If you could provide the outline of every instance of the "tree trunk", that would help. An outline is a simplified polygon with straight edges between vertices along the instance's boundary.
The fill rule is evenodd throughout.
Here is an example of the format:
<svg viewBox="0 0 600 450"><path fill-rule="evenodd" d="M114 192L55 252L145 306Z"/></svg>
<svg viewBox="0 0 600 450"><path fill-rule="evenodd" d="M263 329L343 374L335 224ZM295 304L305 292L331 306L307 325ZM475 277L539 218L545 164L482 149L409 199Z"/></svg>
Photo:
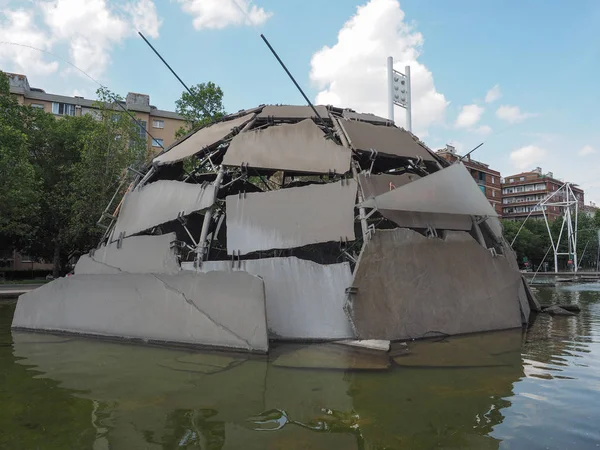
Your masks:
<svg viewBox="0 0 600 450"><path fill-rule="evenodd" d="M54 246L53 267L53 274L52 274L54 278L58 278L60 274L60 243L58 239L57 238L54 242Z"/></svg>

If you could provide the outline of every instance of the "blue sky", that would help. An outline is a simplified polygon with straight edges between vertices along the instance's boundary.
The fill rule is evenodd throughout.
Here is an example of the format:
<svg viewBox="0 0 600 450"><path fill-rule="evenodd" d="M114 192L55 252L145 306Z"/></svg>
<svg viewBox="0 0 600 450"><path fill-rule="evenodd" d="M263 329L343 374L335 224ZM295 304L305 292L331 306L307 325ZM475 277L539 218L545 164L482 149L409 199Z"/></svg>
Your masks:
<svg viewBox="0 0 600 450"><path fill-rule="evenodd" d="M414 131L434 150L451 141L462 153L485 141L474 156L507 175L539 166L559 178L583 184L588 199L600 203L600 131L596 109L600 101L597 72L600 67L600 44L594 35L600 19L600 2L580 0L575 7L567 2L545 1L506 1L500 2L424 0L301 1L241 0L0 0L0 42L14 42L42 48L73 62L114 91L125 94L129 91L148 93L154 106L170 110L183 89L135 32L140 28L188 84L212 80L224 88L226 108L229 112L263 103L302 103L302 99L259 37L261 32L267 36L311 99L385 115L387 110L385 92L385 56L394 55L397 70L410 63L413 73ZM0 69L28 74L30 84L52 93L93 95L97 85L56 58L26 48L0 43ZM403 111L396 107L397 125L404 126ZM485 97L495 85L498 95ZM243 15L233 1L248 13Z"/></svg>

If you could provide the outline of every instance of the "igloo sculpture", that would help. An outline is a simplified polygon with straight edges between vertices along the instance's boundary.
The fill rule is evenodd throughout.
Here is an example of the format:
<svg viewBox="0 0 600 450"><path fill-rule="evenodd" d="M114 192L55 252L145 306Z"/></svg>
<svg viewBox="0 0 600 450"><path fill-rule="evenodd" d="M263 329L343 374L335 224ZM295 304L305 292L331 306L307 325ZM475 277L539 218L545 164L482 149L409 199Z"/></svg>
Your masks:
<svg viewBox="0 0 600 450"><path fill-rule="evenodd" d="M139 177L126 194L100 246L78 260L74 276L60 279L19 298L12 327L202 345L267 352L269 339L307 341L358 339L400 340L519 327L527 322L534 299L528 295L513 252L503 239L498 217L463 164L449 165L408 132L379 117L338 108L319 106L263 106L235 114L187 135L153 160L146 173Z"/></svg>

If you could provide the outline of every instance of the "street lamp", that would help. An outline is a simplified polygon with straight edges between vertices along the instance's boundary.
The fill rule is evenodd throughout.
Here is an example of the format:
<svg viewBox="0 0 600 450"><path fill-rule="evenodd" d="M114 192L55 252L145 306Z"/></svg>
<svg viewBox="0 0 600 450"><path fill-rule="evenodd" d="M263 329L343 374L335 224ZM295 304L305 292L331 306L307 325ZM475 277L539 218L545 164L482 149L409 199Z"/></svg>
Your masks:
<svg viewBox="0 0 600 450"><path fill-rule="evenodd" d="M411 87L410 66L405 66L405 73L397 72L393 67L393 57L389 56L387 60L388 84L388 117L393 123L394 119L394 105L397 105L406 109L406 129L412 132L411 103Z"/></svg>

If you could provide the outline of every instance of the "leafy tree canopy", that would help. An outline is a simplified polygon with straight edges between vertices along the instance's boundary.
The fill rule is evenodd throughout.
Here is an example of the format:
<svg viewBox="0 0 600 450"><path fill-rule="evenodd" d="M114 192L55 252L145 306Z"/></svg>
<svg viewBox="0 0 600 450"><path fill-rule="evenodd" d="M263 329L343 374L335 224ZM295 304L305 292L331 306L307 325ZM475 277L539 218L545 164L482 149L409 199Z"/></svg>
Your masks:
<svg viewBox="0 0 600 450"><path fill-rule="evenodd" d="M190 86L191 95L188 91L183 91L180 98L176 102L176 109L177 113L184 117L188 126L180 128L177 132L175 136L180 137L192 130L200 127L212 121L220 119L226 114L223 104L223 92L219 86L212 82L208 82Z"/></svg>

